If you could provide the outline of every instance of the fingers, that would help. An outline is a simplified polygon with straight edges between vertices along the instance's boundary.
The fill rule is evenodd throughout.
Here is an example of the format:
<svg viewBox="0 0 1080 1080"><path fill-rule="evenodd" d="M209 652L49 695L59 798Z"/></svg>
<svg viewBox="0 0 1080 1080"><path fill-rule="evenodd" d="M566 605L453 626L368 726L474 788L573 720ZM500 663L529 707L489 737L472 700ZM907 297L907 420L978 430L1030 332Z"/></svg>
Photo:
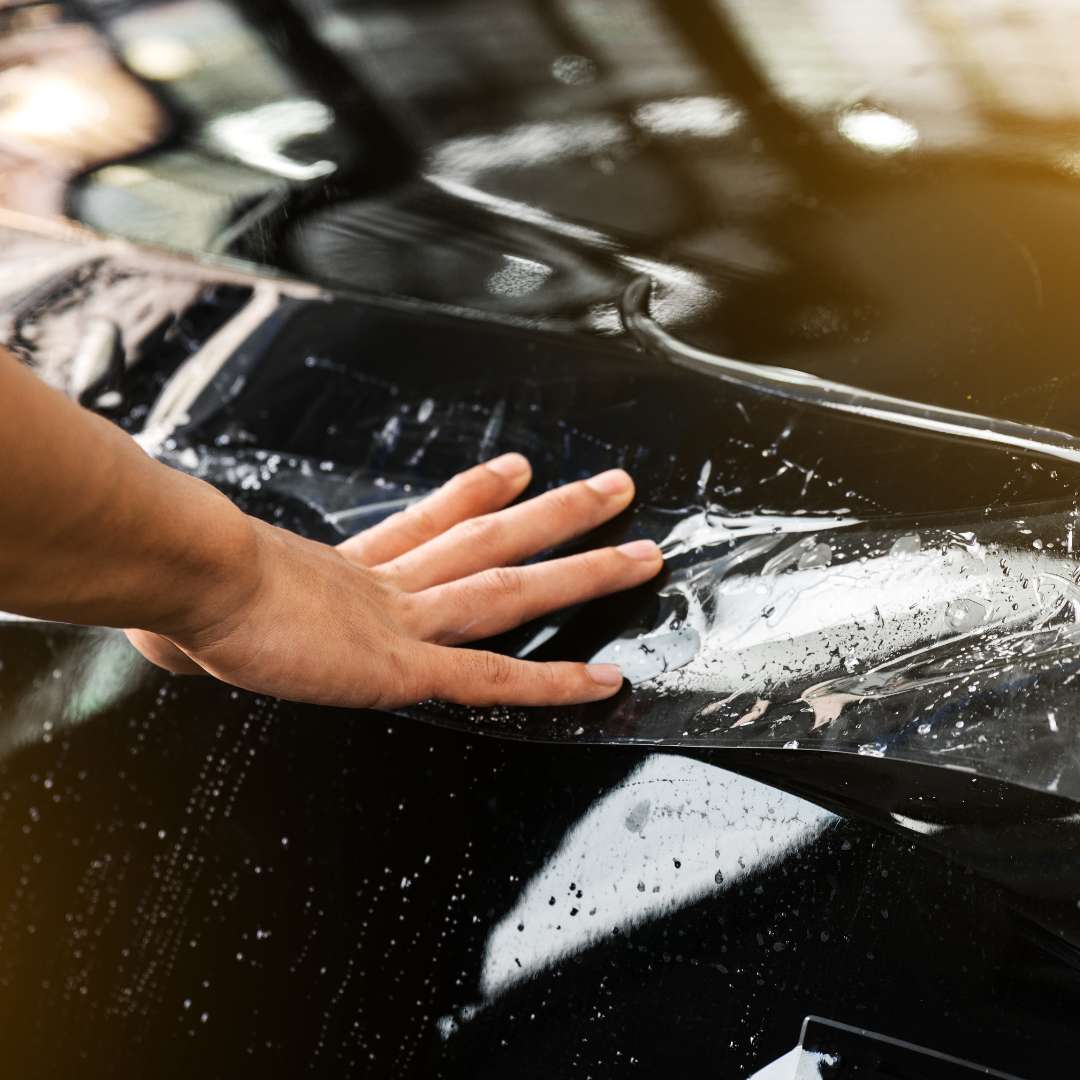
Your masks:
<svg viewBox="0 0 1080 1080"><path fill-rule="evenodd" d="M419 685L422 689L416 700L435 698L473 706L502 705L566 705L606 699L616 693L622 685L622 672L616 664L538 663L519 660L488 652L451 649L425 644L413 661L423 672Z"/></svg>
<svg viewBox="0 0 1080 1080"><path fill-rule="evenodd" d="M622 469L614 469L587 480L567 485L500 512L463 521L441 535L379 567L380 571L395 585L408 592L416 592L496 567L512 565L584 533L618 514L631 502L634 491L633 481Z"/></svg>
<svg viewBox="0 0 1080 1080"><path fill-rule="evenodd" d="M615 548L607 548L531 566L490 570L421 593L412 598L413 630L421 639L447 645L479 640L513 628L546 613L635 586L655 577L664 564L658 547L652 540L640 540Z"/></svg>
<svg viewBox="0 0 1080 1080"><path fill-rule="evenodd" d="M155 633L133 629L124 631L128 638L138 651L151 662L173 673L207 675L206 671L185 653L165 638Z"/></svg>
<svg viewBox="0 0 1080 1080"><path fill-rule="evenodd" d="M338 550L351 561L368 567L387 562L438 536L459 522L498 510L512 502L527 486L531 477L531 466L521 454L509 453L459 474L422 501L338 545Z"/></svg>

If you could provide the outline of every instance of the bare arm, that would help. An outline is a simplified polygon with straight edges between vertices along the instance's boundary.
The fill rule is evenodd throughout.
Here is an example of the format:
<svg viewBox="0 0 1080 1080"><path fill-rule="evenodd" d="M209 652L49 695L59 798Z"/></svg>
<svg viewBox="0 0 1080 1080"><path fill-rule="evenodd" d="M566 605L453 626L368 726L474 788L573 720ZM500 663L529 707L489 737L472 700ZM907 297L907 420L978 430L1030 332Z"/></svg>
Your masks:
<svg viewBox="0 0 1080 1080"><path fill-rule="evenodd" d="M505 509L529 483L529 465L514 453L462 473L425 501L336 547L309 541L242 514L220 491L148 458L121 430L49 389L22 365L0 349L0 609L45 619L125 627L135 645L150 659L173 670L209 673L236 685L285 698L351 706L394 706L436 697L472 704L557 704L608 698L622 683L617 666L567 663L538 664L450 646L488 637L555 609L642 583L658 573L663 561L655 543L643 541L525 567L514 564L596 526L626 508L634 494L631 479L618 469Z"/></svg>

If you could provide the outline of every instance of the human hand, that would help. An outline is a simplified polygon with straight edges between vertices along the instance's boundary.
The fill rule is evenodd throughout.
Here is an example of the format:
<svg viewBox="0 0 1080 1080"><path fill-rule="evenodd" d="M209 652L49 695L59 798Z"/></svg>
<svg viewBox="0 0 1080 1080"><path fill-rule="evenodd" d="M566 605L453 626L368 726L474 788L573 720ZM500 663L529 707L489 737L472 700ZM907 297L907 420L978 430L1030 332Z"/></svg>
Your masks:
<svg viewBox="0 0 1080 1080"><path fill-rule="evenodd" d="M257 540L251 585L242 602L226 611L209 609L178 632L161 634L129 629L128 637L150 661L177 672L208 673L234 685L284 698L351 707L393 707L435 698L473 705L557 705L604 699L618 691L623 678L616 664L533 663L483 651L447 648L501 633L548 612L641 584L657 574L664 563L657 545L647 539L527 566L515 565L604 523L627 507L635 491L630 477L619 469L551 491L504 510L526 487L532 472L520 454L508 454L458 475L427 499L333 548L249 518Z"/></svg>

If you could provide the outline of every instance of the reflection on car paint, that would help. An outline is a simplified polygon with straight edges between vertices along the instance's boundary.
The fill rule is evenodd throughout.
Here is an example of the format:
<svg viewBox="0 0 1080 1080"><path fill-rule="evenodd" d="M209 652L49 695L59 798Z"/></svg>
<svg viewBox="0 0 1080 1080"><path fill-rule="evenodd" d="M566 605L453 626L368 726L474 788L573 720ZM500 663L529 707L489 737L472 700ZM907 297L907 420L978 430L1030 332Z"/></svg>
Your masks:
<svg viewBox="0 0 1080 1080"><path fill-rule="evenodd" d="M940 1052L816 1016L809 1016L804 1020L798 1047L754 1073L750 1080L828 1080L839 1075L855 1075L869 1069L877 1073L923 1076L938 1080L974 1080L979 1076L995 1077L1001 1080L1019 1080L1015 1076Z"/></svg>
<svg viewBox="0 0 1080 1080"><path fill-rule="evenodd" d="M1070 433L1079 432L1072 379L1076 154L1070 13L1045 5L771 4L581 0L330 5L295 0L293 24L281 5L87 3L127 64L181 123L171 144L96 168L71 190L68 213L150 242L257 258L324 284L425 299L447 307L343 298L232 263L172 261L78 233L4 234L4 338L53 383L133 431L164 461L215 483L247 511L330 543L409 504L459 469L514 448L534 459L537 491L619 464L634 472L642 502L596 544L644 534L664 542L672 573L653 590L542 619L491 645L536 660L618 654L633 684L604 709L480 711L428 702L410 713L459 730L287 704L148 668L116 631L5 622L0 680L0 1015L9 1067L74 1072L104 1061L135 1074L558 1075L749 1073L785 1052L802 1017L818 1011L1022 1074L1059 1075L1072 1063L1073 973L1080 957L1073 712L1075 541ZM760 393L773 365L860 389L864 397L952 411L937 435ZM663 358L638 354L619 317L619 297L638 273L655 280L649 311ZM756 391L663 362L693 353L760 364ZM750 809L694 816L718 781ZM610 928L583 938L590 894ZM816 825L792 841L790 806ZM324 81L335 56L354 78ZM323 44L299 64L298 40ZM384 105L394 124L367 124Z"/></svg>
<svg viewBox="0 0 1080 1080"><path fill-rule="evenodd" d="M168 120L158 101L113 57L108 44L89 25L65 22L59 5L38 4L21 20L0 30L0 172L0 204L8 209L47 216L62 214L69 184L80 172L109 160L139 153L154 145L168 132Z"/></svg>
<svg viewBox="0 0 1080 1080"><path fill-rule="evenodd" d="M150 665L130 644L122 631L108 628L82 628L61 646L52 658L53 665L43 678L22 687L21 692L5 697L6 721L0 733L0 761L10 760L17 752L37 743L48 744L66 734L72 728L88 721L122 702L139 688L150 672ZM25 633L40 633L40 627L26 627ZM5 615L0 617L0 622L19 621Z"/></svg>
<svg viewBox="0 0 1080 1080"><path fill-rule="evenodd" d="M523 885L518 901L490 932L485 947L479 987L488 1001L515 983L593 945L606 936L630 935L642 924L719 893L794 854L831 823L835 816L805 801L699 761L670 755L651 755L591 807L567 832L541 870Z"/></svg>
<svg viewBox="0 0 1080 1080"><path fill-rule="evenodd" d="M646 348L684 366L738 385L744 385L791 400L894 424L1031 451L1074 463L1080 461L1080 440L1064 432L1010 422L868 392L800 372L744 362L710 354L685 345L661 329L645 309L653 283L645 275L631 284L624 295L622 309L627 328Z"/></svg>

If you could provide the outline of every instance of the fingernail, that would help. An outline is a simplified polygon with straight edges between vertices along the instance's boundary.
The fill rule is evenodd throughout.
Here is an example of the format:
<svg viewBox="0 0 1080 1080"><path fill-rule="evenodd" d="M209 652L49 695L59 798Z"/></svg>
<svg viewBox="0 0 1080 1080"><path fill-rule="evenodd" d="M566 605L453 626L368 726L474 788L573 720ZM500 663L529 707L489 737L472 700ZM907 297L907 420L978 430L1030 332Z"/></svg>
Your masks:
<svg viewBox="0 0 1080 1080"><path fill-rule="evenodd" d="M599 474L585 481L587 485L597 492L607 495L615 495L623 492L630 486L631 482L629 475L622 469L612 469Z"/></svg>
<svg viewBox="0 0 1080 1080"><path fill-rule="evenodd" d="M610 686L621 685L623 678L620 666L615 664L602 664L585 664L586 670L594 682L602 686Z"/></svg>
<svg viewBox="0 0 1080 1080"><path fill-rule="evenodd" d="M529 469L529 462L524 456L518 453L508 453L486 462L487 467L507 479L514 479L520 476Z"/></svg>
<svg viewBox="0 0 1080 1080"><path fill-rule="evenodd" d="M634 560L647 561L655 560L660 554L660 550L657 544L651 540L644 539L626 543L618 546L616 550Z"/></svg>

